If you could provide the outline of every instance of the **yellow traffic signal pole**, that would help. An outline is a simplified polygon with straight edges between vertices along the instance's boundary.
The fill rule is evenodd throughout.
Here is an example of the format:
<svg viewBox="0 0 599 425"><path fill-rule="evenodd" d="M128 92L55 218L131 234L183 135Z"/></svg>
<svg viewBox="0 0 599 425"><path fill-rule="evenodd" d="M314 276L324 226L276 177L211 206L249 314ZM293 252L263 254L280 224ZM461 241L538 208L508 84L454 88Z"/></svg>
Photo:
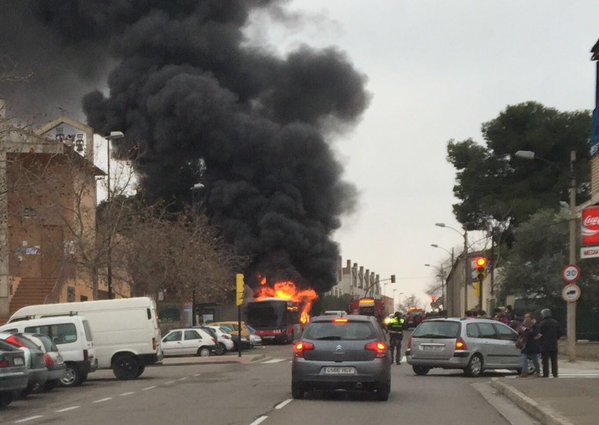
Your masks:
<svg viewBox="0 0 599 425"><path fill-rule="evenodd" d="M479 271L478 273L479 291L479 312L484 310L483 307L483 283L484 275L483 271Z"/></svg>

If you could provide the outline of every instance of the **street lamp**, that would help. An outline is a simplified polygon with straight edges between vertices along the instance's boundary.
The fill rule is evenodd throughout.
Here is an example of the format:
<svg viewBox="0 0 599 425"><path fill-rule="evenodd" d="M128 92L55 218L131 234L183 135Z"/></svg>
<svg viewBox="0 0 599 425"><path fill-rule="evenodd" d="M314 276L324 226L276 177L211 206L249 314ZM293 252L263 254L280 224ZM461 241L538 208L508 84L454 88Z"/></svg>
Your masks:
<svg viewBox="0 0 599 425"><path fill-rule="evenodd" d="M443 266L439 266L439 274L436 275L436 277L440 278L441 284L441 296L443 301L442 306L443 304L443 310L445 311L445 315L447 315L447 311L446 288L447 286L445 272ZM434 267L430 264L427 263L423 266L430 267Z"/></svg>
<svg viewBox="0 0 599 425"><path fill-rule="evenodd" d="M453 247L451 251L447 250L447 249L440 246L436 244L430 244L430 246L436 248L441 249L448 253L451 257L451 264L453 268L454 256L454 252Z"/></svg>
<svg viewBox="0 0 599 425"><path fill-rule="evenodd" d="M576 150L570 150L569 172L570 176L569 201L569 264L576 264L576 179L574 166L576 161ZM567 350L570 363L576 361L576 302L567 302ZM551 165L557 167L555 163L539 156L532 151L519 150L515 152L515 156L521 158L531 160L538 159Z"/></svg>
<svg viewBox="0 0 599 425"><path fill-rule="evenodd" d="M468 247L467 232L465 228L463 233L457 229L453 227L449 226L444 223L435 223L435 227L436 226L444 228L448 228L454 231L459 234L463 237L464 244L463 248L464 262L464 315L468 308L468 296L469 274ZM461 315L461 312L457 313Z"/></svg>
<svg viewBox="0 0 599 425"><path fill-rule="evenodd" d="M121 131L111 131L110 134L104 137L107 141L106 145L107 149L107 203L110 209L111 191L111 181L110 164L111 160L110 151L110 144L112 140L120 139L124 137L124 133ZM111 299L113 298L112 272L112 258L111 254L112 234L112 229L108 229L108 237L107 260L107 280L108 298Z"/></svg>

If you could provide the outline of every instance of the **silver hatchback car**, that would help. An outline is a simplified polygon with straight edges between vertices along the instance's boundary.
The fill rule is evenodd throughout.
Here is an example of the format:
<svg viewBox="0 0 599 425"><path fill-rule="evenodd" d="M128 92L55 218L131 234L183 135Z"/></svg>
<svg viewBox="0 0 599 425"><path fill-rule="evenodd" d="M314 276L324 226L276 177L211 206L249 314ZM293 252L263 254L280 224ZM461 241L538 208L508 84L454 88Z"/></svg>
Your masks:
<svg viewBox="0 0 599 425"><path fill-rule="evenodd" d="M292 363L292 398L302 399L306 391L322 389L327 390L374 391L378 399L382 401L388 400L390 389L390 356L384 333L373 316L349 315L345 316L315 316L306 327L299 342L294 345L294 355Z"/></svg>
<svg viewBox="0 0 599 425"><path fill-rule="evenodd" d="M472 319L449 318L445 319L433 319L424 321L417 326L409 340L406 352L407 362L412 365L413 371L418 375L426 375L431 368L462 369L467 376L480 376L485 369L507 369L521 372L520 350L516 348L517 333L508 326L500 322L487 319Z"/></svg>

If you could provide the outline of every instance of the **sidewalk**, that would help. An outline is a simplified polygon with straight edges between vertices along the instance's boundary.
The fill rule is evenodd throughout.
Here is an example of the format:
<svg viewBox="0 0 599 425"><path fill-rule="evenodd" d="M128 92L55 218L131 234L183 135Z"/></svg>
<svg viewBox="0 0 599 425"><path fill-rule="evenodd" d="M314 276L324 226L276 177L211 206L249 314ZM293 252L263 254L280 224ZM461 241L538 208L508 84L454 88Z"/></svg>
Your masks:
<svg viewBox="0 0 599 425"><path fill-rule="evenodd" d="M237 353L232 353L220 356L211 356L205 357L195 356L165 357L160 364L163 366L182 366L187 365L210 364L247 364L265 359L267 355L260 353L247 354L243 352L240 358Z"/></svg>
<svg viewBox="0 0 599 425"><path fill-rule="evenodd" d="M560 359L559 364L560 378L547 378L531 377L524 379L516 378L492 378L491 386L510 399L520 407L544 425L597 425L599 421L597 406L599 402L599 361L579 361L571 364L565 359Z"/></svg>

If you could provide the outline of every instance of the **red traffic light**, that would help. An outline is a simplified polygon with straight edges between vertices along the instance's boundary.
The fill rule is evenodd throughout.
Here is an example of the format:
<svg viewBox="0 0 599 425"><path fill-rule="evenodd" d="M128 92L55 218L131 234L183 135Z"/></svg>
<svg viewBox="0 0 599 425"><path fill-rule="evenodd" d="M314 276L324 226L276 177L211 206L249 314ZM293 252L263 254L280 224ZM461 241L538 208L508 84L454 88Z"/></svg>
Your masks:
<svg viewBox="0 0 599 425"><path fill-rule="evenodd" d="M484 257L476 257L474 263L475 261L475 266L476 270L481 271L485 270L487 266L487 259Z"/></svg>

